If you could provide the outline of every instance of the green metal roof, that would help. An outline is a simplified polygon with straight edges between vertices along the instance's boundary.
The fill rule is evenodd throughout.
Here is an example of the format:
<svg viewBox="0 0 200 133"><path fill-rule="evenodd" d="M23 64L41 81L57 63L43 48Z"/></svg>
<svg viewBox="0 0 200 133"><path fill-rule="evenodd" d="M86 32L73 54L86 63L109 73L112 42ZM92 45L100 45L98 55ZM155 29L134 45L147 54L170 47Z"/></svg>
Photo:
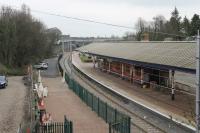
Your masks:
<svg viewBox="0 0 200 133"><path fill-rule="evenodd" d="M196 43L194 42L121 42L115 43L108 42L104 43L93 43L77 49L78 51L85 52L92 54L114 58L127 59L125 60L135 61L153 64L158 65L164 65L179 68L194 70L195 72L195 66L196 60L195 62L196 47Z"/></svg>

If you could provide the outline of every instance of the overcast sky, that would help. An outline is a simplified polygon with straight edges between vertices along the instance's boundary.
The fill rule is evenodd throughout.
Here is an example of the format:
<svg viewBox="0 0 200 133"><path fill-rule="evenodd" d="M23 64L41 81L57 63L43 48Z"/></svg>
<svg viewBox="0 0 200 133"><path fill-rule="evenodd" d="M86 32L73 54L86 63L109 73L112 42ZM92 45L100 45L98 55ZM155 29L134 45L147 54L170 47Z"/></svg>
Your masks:
<svg viewBox="0 0 200 133"><path fill-rule="evenodd" d="M140 17L148 21L151 21L153 17L160 14L164 15L166 19L169 19L173 10L176 6L179 12L182 17L186 16L190 19L194 13L200 14L200 0L0 0L0 5L20 6L24 3L34 10L38 10L57 14L80 18L87 19L121 25L132 27L134 27L137 20ZM84 36L82 37L97 36L108 37L112 35L122 36L126 31L132 32L136 30L132 29L127 29L108 26L79 21L67 19L59 17L53 16L32 12L33 16L37 18L43 22L49 27L57 27L61 30L63 34L69 34L72 36Z"/></svg>

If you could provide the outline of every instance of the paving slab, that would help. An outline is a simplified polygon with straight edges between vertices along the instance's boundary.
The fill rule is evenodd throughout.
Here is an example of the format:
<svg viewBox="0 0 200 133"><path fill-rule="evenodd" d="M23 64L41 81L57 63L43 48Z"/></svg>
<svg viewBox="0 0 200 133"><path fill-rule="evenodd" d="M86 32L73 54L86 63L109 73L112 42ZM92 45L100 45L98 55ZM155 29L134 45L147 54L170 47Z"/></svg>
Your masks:
<svg viewBox="0 0 200 133"><path fill-rule="evenodd" d="M64 118L64 115L73 122L74 133L107 133L108 131L108 124L105 123L101 118L97 116L97 114L90 109L85 103L81 101L81 99L77 96L69 89L67 84L62 82L61 79L63 78L59 77L56 77L58 78L43 78L44 85L49 87L48 88L49 93L47 98L45 98L45 103L47 112L51 113L52 117L53 120L59 122L63 122Z"/></svg>

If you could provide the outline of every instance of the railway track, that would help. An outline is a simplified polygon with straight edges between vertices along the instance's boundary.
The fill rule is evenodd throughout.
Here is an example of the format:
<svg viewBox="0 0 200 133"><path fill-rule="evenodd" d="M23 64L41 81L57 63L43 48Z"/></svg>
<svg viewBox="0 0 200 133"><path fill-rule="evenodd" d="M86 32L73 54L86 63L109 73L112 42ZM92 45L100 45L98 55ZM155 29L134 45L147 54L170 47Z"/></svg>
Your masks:
<svg viewBox="0 0 200 133"><path fill-rule="evenodd" d="M129 109L125 106L126 102L125 100L120 100L122 98L120 98L114 94L108 93L104 89L104 91L96 85L89 80L83 75L72 67L72 70L75 75L73 75L74 79L76 75L76 81L77 79L79 83L81 79L84 82L94 90L96 91L101 98L104 97L104 101L106 98L106 102L112 103L110 104L113 105L119 109L124 112L132 118L131 125L132 132L133 131L137 133L166 133L165 131L155 125L154 125L148 121L144 118L138 115ZM65 67L65 70L69 70L70 66L72 66L72 64L69 64L69 57L67 58L65 58L63 62L63 66ZM69 66L66 66L67 65ZM124 102L125 101L125 104Z"/></svg>
<svg viewBox="0 0 200 133"><path fill-rule="evenodd" d="M161 129L150 123L143 118L139 116L133 112L123 106L124 105L121 105L125 103L119 104L120 103L119 99L117 100L113 95L115 94L108 95L108 93L106 93L96 88L98 87L93 84L88 80L76 72L78 71L73 71L80 78L91 87L98 93L102 96L109 100L113 106L113 104L114 104L121 108L123 111L124 112L129 115L132 119L131 123L133 127L134 128L136 129L132 131L134 131L137 130L141 132L148 133L164 133L166 132Z"/></svg>

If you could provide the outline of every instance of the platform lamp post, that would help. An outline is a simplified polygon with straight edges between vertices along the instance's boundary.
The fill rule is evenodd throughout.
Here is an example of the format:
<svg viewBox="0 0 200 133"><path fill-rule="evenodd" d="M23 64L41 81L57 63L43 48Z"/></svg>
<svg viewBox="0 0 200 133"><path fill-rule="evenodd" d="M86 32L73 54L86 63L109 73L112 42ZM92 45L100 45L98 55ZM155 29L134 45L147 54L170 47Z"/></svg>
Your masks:
<svg viewBox="0 0 200 133"><path fill-rule="evenodd" d="M200 48L199 44L200 46L200 42L199 29L198 31L197 40L196 55L196 133L200 133L200 125L199 127L200 121L200 111L199 113L200 109L200 58L199 60L200 52Z"/></svg>

